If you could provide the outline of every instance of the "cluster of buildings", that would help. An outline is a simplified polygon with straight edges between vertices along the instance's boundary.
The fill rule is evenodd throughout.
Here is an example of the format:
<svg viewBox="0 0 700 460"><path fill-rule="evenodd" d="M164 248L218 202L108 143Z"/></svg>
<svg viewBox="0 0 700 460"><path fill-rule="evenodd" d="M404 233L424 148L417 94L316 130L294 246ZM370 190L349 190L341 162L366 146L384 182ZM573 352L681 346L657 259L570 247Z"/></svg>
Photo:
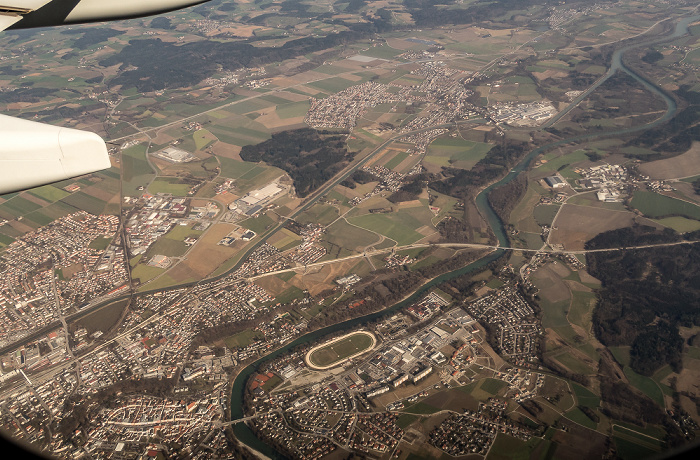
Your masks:
<svg viewBox="0 0 700 460"><path fill-rule="evenodd" d="M358 118L369 108L385 103L400 101L400 97L388 91L387 85L369 81L346 89L322 99L310 98L310 107L303 122L316 129L331 128L339 128L352 129L356 124ZM409 96L405 93L404 98Z"/></svg>
<svg viewBox="0 0 700 460"><path fill-rule="evenodd" d="M229 210L234 211L246 217L252 217L260 213L264 206L268 204L283 193L288 190L277 182L273 182L260 189L254 190L229 205Z"/></svg>
<svg viewBox="0 0 700 460"><path fill-rule="evenodd" d="M311 106L305 118L305 122L315 128L339 128L352 129L366 110L379 104L403 102L410 106L414 104L429 103L428 107L418 116L402 127L401 132L407 133L465 118L476 113L475 109L466 99L473 93L464 87L463 81L467 74L463 71L450 68L441 61L420 62L420 67L410 73L424 78L420 84L411 84L400 82L393 82L387 85L370 81L350 88L320 100L311 99ZM423 153L432 140L444 133L445 129L434 129L409 134L402 140L416 143L413 153Z"/></svg>
<svg viewBox="0 0 700 460"><path fill-rule="evenodd" d="M310 223L300 229L299 233L302 238L301 244L286 254L286 257L297 264L305 265L313 263L317 261L327 254L327 249L319 244L326 228L318 224Z"/></svg>
<svg viewBox="0 0 700 460"><path fill-rule="evenodd" d="M542 388L545 382L545 375L538 373L533 374L530 370L520 369L515 367L510 369L505 373L497 373L498 377L509 384L509 390L505 395L511 397L519 403L536 396L539 389Z"/></svg>
<svg viewBox="0 0 700 460"><path fill-rule="evenodd" d="M431 292L420 301L409 307L406 310L409 314L413 316L419 321L423 321L429 319L443 307L449 305L450 301L445 299L435 292Z"/></svg>
<svg viewBox="0 0 700 460"><path fill-rule="evenodd" d="M191 153L173 146L170 146L163 149L150 154L157 158L173 163L185 163L199 159Z"/></svg>
<svg viewBox="0 0 700 460"><path fill-rule="evenodd" d="M202 82L204 85L216 88L222 88L229 85L235 85L239 83L239 76L238 72L225 71L221 76L217 77L208 77Z"/></svg>
<svg viewBox="0 0 700 460"><path fill-rule="evenodd" d="M349 389L361 391L369 400L397 388L402 385L418 385L432 373L438 370L441 375L451 376L453 369L443 351L450 349L453 342L470 343L473 338L472 334L474 321L467 313L460 309L455 309L444 319L432 322L412 335L389 342L372 352L372 357L346 373L345 378ZM370 378L357 378L363 375Z"/></svg>
<svg viewBox="0 0 700 460"><path fill-rule="evenodd" d="M283 413L277 412L269 412L254 419L253 424L253 429L261 435L269 443L293 458L314 460L318 460L338 449L335 443L325 437L306 433L302 430L291 427Z"/></svg>
<svg viewBox="0 0 700 460"><path fill-rule="evenodd" d="M62 315L77 310L85 300L106 294L127 282L123 250L116 246L108 245L107 249L96 249L90 246L96 239L112 239L118 228L119 222L116 216L95 216L81 211L61 218L21 237L6 247L0 257L0 309L4 319L0 325L0 345L10 343L57 320Z"/></svg>
<svg viewBox="0 0 700 460"><path fill-rule="evenodd" d="M594 11L602 9L609 9L614 5L607 3L596 3L592 5L584 7L573 7L575 8L556 6L550 7L550 14L545 20L551 28L556 30L561 29L561 26L579 17L589 14Z"/></svg>
<svg viewBox="0 0 700 460"><path fill-rule="evenodd" d="M338 371L328 374L309 372L303 358L307 349L296 349L268 363L264 372L273 372L284 380L273 390L265 391L256 385L249 414L253 428L260 437L279 447L292 458L318 458L315 454L340 448L374 456L395 455L405 432L397 423L401 409L457 381L461 384L471 382L470 366L480 370L488 362L476 321L462 308L455 308L409 335L404 334L410 322L405 314L399 313L377 325L375 331L383 341L380 347L343 365ZM428 436L433 445L454 456L486 452L499 431L525 440L536 433L507 416L507 403L494 399L480 404L478 411L453 414ZM516 368L510 368L503 372L494 370L492 375L508 385L507 391L520 400L534 396L544 382L545 376ZM415 392L407 394L405 388L413 388ZM312 452L307 451L307 445L315 446ZM404 333L395 333L402 328Z"/></svg>
<svg viewBox="0 0 700 460"><path fill-rule="evenodd" d="M515 285L508 283L498 290L466 305L467 310L482 323L487 324L495 331L500 354L515 363L525 365L538 361L539 343L543 329L532 308L518 291Z"/></svg>
<svg viewBox="0 0 700 460"><path fill-rule="evenodd" d="M386 268L391 268L398 267L411 264L416 261L416 259L407 254L402 255L392 252L390 255L384 258Z"/></svg>
<svg viewBox="0 0 700 460"><path fill-rule="evenodd" d="M557 112L556 108L548 101L514 104L499 103L495 104L489 108L489 117L496 123L505 123L514 126L539 126L541 123L554 116Z"/></svg>
<svg viewBox="0 0 700 460"><path fill-rule="evenodd" d="M421 63L419 68L410 73L424 78L420 85L411 86L412 90L426 95L428 104L421 114L402 127L401 132L406 133L418 130L424 130L402 138L403 142L412 142L416 144L413 153L422 154L433 139L448 131L443 128L429 130L425 129L430 127L449 123L455 120L461 120L477 114L479 110L468 101L468 97L472 95L473 91L466 89L464 85L465 79L469 77L470 73L450 68L441 61L429 61ZM411 103L421 102L419 99Z"/></svg>
<svg viewBox="0 0 700 460"><path fill-rule="evenodd" d="M406 175L397 172L380 165L374 165L370 166L362 166L362 170L371 174L379 180L379 184L371 191L366 193L362 196L353 197L350 201L350 206L356 206L371 197L385 192L392 193L399 190L402 185L402 180Z"/></svg>
<svg viewBox="0 0 700 460"><path fill-rule="evenodd" d="M362 412L368 403L362 397L348 393L341 382L333 381L324 381L309 385L294 392L258 392L260 396L254 398L254 410L257 415L252 421L253 428L261 437L278 446L292 458L318 458L341 447L347 450L378 454L389 452L395 449L404 432L397 424L398 414L383 412Z"/></svg>
<svg viewBox="0 0 700 460"><path fill-rule="evenodd" d="M599 201L608 202L621 202L626 194L625 189L630 179L627 169L621 165L601 164L603 165L594 166L587 168L578 168L574 171L583 177L577 180L577 185L584 189L591 190L597 189L596 195Z"/></svg>
<svg viewBox="0 0 700 460"><path fill-rule="evenodd" d="M156 195L145 194L136 201L134 207L130 213L125 225L125 229L127 236L127 243L131 257L145 253L156 240L166 234L178 223L185 220L188 210L187 199L174 197L160 194Z"/></svg>
<svg viewBox="0 0 700 460"><path fill-rule="evenodd" d="M526 441L537 434L533 429L515 421L507 415L508 411L508 402L493 398L484 403L480 403L476 411L465 410L463 415L452 414L432 431L429 436L430 444L442 450L449 455L455 457L471 454L486 455L498 432Z"/></svg>
<svg viewBox="0 0 700 460"><path fill-rule="evenodd" d="M142 395L122 398L118 400L115 409L104 408L98 412L93 422L94 427L89 433L85 433L87 442L83 448L92 456L106 457L114 455L118 458L133 458L134 454L143 454L147 449L149 440L158 438L161 445L170 444L179 444L191 452L212 428L215 422L221 419L223 415L219 401L224 392L224 388L220 388L207 398L193 400L151 397Z"/></svg>

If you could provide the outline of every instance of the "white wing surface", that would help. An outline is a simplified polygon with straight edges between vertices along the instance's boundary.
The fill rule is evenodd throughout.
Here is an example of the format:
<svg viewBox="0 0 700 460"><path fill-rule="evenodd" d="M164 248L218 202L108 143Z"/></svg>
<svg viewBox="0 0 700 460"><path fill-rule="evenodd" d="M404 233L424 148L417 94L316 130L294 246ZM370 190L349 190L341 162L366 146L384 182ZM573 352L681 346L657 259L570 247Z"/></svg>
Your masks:
<svg viewBox="0 0 700 460"><path fill-rule="evenodd" d="M0 115L0 194L21 190L109 168L111 164L105 143L97 134L68 128L58 127Z"/></svg>
<svg viewBox="0 0 700 460"><path fill-rule="evenodd" d="M9 27L21 19L21 16L17 14L4 14L0 13L0 31L7 29Z"/></svg>
<svg viewBox="0 0 700 460"><path fill-rule="evenodd" d="M36 10L51 2L53 0L0 0L0 31L4 30L12 25L21 19L23 14L26 14Z"/></svg>
<svg viewBox="0 0 700 460"><path fill-rule="evenodd" d="M73 129L57 127L0 115L0 194L21 190L89 173L110 167L110 163L104 141L96 134ZM51 2L51 0L0 0L0 31L6 29L22 19L22 15L32 12Z"/></svg>

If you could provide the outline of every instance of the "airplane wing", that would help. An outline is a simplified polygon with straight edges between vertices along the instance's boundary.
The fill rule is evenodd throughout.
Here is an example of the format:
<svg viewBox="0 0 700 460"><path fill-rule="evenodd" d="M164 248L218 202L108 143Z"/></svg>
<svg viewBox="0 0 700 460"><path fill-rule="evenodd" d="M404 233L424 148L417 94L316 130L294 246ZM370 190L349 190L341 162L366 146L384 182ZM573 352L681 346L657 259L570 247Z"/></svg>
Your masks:
<svg viewBox="0 0 700 460"><path fill-rule="evenodd" d="M0 194L17 191L93 172L110 167L110 162L104 141L96 134L68 128L58 127L0 115L0 190ZM21 20L23 16L48 4L52 0L0 0L0 32Z"/></svg>
<svg viewBox="0 0 700 460"><path fill-rule="evenodd" d="M90 132L44 124L0 115L0 190L0 194L21 190L109 168L111 165L105 143L98 135Z"/></svg>
<svg viewBox="0 0 700 460"><path fill-rule="evenodd" d="M0 115L0 194L17 191L93 172L110 167L107 149L103 140L94 133L42 124ZM0 31L10 28L25 28L40 27L138 17L170 11L205 2L209 0L0 0Z"/></svg>
<svg viewBox="0 0 700 460"><path fill-rule="evenodd" d="M22 16L38 9L52 1L53 0L0 0L0 31L4 30L13 25L17 22L22 19Z"/></svg>

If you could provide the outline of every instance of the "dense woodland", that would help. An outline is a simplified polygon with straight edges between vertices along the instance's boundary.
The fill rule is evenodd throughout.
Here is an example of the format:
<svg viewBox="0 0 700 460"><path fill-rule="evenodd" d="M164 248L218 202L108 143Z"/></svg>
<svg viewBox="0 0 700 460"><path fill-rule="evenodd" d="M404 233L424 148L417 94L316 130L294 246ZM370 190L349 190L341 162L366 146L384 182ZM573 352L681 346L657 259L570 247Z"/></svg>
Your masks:
<svg viewBox="0 0 700 460"><path fill-rule="evenodd" d="M594 312L593 323L596 334L600 341L608 346L631 345L631 366L636 372L648 376L665 364L670 364L676 372L682 367L681 356L683 341L678 332L678 326L700 325L700 246L693 244L641 249L594 253L588 253L587 258L590 273L602 281L602 287L598 292L598 304ZM589 247L599 247L601 239L608 246L620 247L647 244L660 238L669 238L666 233L647 227L608 231L589 242Z"/></svg>
<svg viewBox="0 0 700 460"><path fill-rule="evenodd" d="M110 81L110 85L121 85L126 88L135 87L141 92L193 86L220 70L234 71L247 67L254 67L286 60L342 45L372 36L383 29L383 22L379 19L370 23L355 24L348 30L322 37L310 36L289 41L282 46L264 47L257 47L252 44L255 39L222 42L211 40L203 40L180 45L163 41L159 39L134 39L117 54L105 58L98 64L107 67L119 64L122 72Z"/></svg>
<svg viewBox="0 0 700 460"><path fill-rule="evenodd" d="M297 196L304 197L319 188L347 165L355 155L347 150L344 135L322 135L312 129L304 128L297 130L285 131L272 135L271 139L255 145L243 147L240 153L241 158L246 161L255 162L263 161L268 164L284 170L292 177Z"/></svg>
<svg viewBox="0 0 700 460"><path fill-rule="evenodd" d="M446 178L430 182L430 188L440 193L449 195L459 198L463 198L471 193L474 189L484 186L505 175L522 157L527 151L527 143L505 143L495 146L470 170L454 168L444 168L442 172Z"/></svg>
<svg viewBox="0 0 700 460"><path fill-rule="evenodd" d="M684 101L688 106L678 112L671 120L656 127L645 130L626 144L629 145L645 147L660 152L655 156L645 155L643 160L650 160L671 154L685 152L691 147L692 142L700 140L700 92L692 90L689 86L683 86L674 92L676 97Z"/></svg>
<svg viewBox="0 0 700 460"><path fill-rule="evenodd" d="M526 173L522 173L513 180L502 186L493 189L488 196L489 203L502 222L506 223L509 222L511 212L520 201L527 191L528 182Z"/></svg>

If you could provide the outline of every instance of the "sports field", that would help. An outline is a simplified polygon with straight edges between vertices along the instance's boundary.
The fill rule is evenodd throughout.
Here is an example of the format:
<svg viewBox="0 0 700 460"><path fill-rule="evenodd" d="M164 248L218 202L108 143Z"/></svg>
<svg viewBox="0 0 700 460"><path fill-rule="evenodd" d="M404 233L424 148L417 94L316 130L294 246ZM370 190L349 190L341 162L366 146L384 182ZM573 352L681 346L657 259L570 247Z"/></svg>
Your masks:
<svg viewBox="0 0 700 460"><path fill-rule="evenodd" d="M333 366L347 359L361 354L372 349L377 341L371 333L360 331L342 337L314 348L307 353L306 358L307 363L312 367L320 369L325 369Z"/></svg>

